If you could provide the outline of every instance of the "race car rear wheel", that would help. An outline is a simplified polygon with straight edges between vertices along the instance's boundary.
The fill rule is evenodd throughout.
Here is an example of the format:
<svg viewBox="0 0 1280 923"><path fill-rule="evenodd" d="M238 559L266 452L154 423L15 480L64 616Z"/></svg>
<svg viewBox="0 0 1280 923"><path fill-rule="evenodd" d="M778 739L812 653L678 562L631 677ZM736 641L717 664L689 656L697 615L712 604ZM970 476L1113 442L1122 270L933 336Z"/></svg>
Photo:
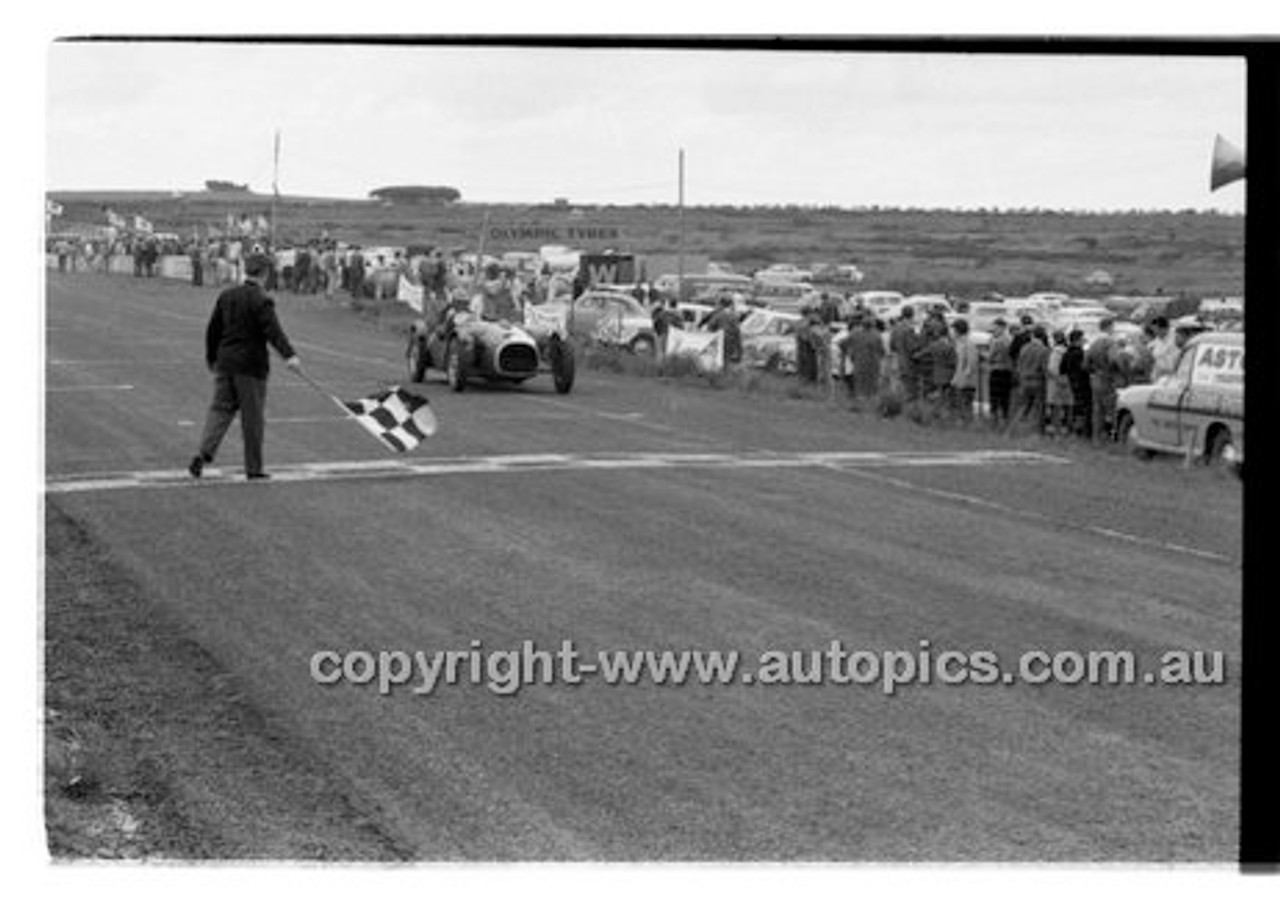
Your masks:
<svg viewBox="0 0 1280 923"><path fill-rule="evenodd" d="M1242 476L1242 465L1238 461L1238 457L1235 451L1230 431L1224 426L1218 426L1211 434L1206 447L1205 460L1209 465L1220 468L1230 470Z"/></svg>
<svg viewBox="0 0 1280 923"><path fill-rule="evenodd" d="M550 343L550 359L553 381L558 394L568 394L573 386L575 375L575 354L572 344L557 338Z"/></svg>
<svg viewBox="0 0 1280 923"><path fill-rule="evenodd" d="M466 385L466 378L463 368L462 348L457 338L449 339L446 349L445 364L446 377L449 387L456 392L462 392Z"/></svg>
<svg viewBox="0 0 1280 923"><path fill-rule="evenodd" d="M419 383L424 381L428 364L428 356L424 338L415 334L410 337L407 353L407 360L409 377L412 382Z"/></svg>

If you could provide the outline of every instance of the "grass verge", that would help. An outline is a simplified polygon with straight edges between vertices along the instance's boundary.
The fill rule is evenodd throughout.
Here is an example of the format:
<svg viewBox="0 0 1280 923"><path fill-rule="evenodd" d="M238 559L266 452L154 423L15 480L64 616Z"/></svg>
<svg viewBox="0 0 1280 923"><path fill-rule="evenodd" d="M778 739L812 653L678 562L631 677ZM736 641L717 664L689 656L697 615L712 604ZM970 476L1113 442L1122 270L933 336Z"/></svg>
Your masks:
<svg viewBox="0 0 1280 923"><path fill-rule="evenodd" d="M69 515L49 501L45 510L46 567L44 623L44 797L47 849L54 859L292 859L391 860L407 858L370 806L361 804L291 733L249 698L242 683L180 629Z"/></svg>

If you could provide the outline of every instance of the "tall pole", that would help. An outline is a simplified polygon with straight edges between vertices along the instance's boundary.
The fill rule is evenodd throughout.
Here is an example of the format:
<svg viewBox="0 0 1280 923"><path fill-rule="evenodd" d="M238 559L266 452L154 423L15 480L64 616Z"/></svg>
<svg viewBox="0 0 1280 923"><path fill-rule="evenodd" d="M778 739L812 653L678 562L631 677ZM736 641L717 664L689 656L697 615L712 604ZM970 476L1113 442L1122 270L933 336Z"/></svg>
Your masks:
<svg viewBox="0 0 1280 923"><path fill-rule="evenodd" d="M273 170L273 196L271 204L271 213L269 231L269 247L271 252L275 253L275 248L277 213L277 205L279 197L279 191L278 182L281 138L279 129L277 128L274 139Z"/></svg>
<svg viewBox="0 0 1280 923"><path fill-rule="evenodd" d="M683 147L679 151L679 159L678 180L679 184L678 195L679 246L677 272L678 279L677 300L681 299L683 294L685 239L684 193L685 173L685 153Z"/></svg>

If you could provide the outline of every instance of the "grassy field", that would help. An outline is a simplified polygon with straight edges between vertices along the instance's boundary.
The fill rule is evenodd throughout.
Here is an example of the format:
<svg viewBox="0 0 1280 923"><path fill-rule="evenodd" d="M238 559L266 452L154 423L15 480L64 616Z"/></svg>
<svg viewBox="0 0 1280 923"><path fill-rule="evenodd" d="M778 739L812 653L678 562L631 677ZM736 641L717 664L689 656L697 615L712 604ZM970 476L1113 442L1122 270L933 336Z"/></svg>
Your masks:
<svg viewBox="0 0 1280 923"><path fill-rule="evenodd" d="M1048 211L965 211L776 207L689 207L684 214L683 251L750 271L775 262L855 263L867 274L862 286L916 292L939 291L972 298L995 290L1012 296L1038 290L1060 290L1078 294L1185 294L1200 297L1242 293L1244 264L1244 216L1204 212L1073 213ZM327 231L334 238L369 245L432 244L473 249L479 244L487 213L490 231L512 228L556 229L564 241L571 229L606 228L617 232L607 245L642 256L671 258L681 250L681 220L674 205L573 207L469 204L406 206L371 201L283 197L276 209L279 240L301 242ZM268 214L272 203L268 196L215 194L49 193L67 207L61 223L101 223L103 206L125 215L142 213L160 229L187 235L224 221L228 213ZM491 239L485 243L488 252L536 248L536 244ZM1110 288L1090 288L1084 278L1102 269L1114 280ZM697 271L697 258L690 257L687 268Z"/></svg>

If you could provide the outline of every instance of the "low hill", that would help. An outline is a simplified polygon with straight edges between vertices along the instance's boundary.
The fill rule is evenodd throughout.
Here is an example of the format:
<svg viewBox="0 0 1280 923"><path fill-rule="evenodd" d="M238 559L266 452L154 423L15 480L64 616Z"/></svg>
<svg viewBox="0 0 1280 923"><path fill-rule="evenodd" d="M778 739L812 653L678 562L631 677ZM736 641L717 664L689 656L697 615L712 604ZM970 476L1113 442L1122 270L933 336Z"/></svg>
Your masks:
<svg viewBox="0 0 1280 923"><path fill-rule="evenodd" d="M867 274L862 287L918 292L941 291L971 297L994 291L1016 294L1037 290L1091 291L1084 279L1102 269L1114 284L1098 293L1239 294L1244 288L1244 216L1195 211L1102 213L973 210L851 209L780 207L689 207L684 214L683 249L748 272L770 263L855 263ZM487 224L486 252L537 249L538 243L559 242L587 250L611 248L643 255L672 255L681 250L681 216L673 205L619 206L508 205L476 203L416 204L284 195L276 203L276 236L283 242L301 242L327 232L331 238L369 245L426 244L475 249ZM124 214L143 214L159 229L187 235L223 224L228 214L270 215L272 196L249 193L49 192L66 209L53 225L99 220L105 206Z"/></svg>

